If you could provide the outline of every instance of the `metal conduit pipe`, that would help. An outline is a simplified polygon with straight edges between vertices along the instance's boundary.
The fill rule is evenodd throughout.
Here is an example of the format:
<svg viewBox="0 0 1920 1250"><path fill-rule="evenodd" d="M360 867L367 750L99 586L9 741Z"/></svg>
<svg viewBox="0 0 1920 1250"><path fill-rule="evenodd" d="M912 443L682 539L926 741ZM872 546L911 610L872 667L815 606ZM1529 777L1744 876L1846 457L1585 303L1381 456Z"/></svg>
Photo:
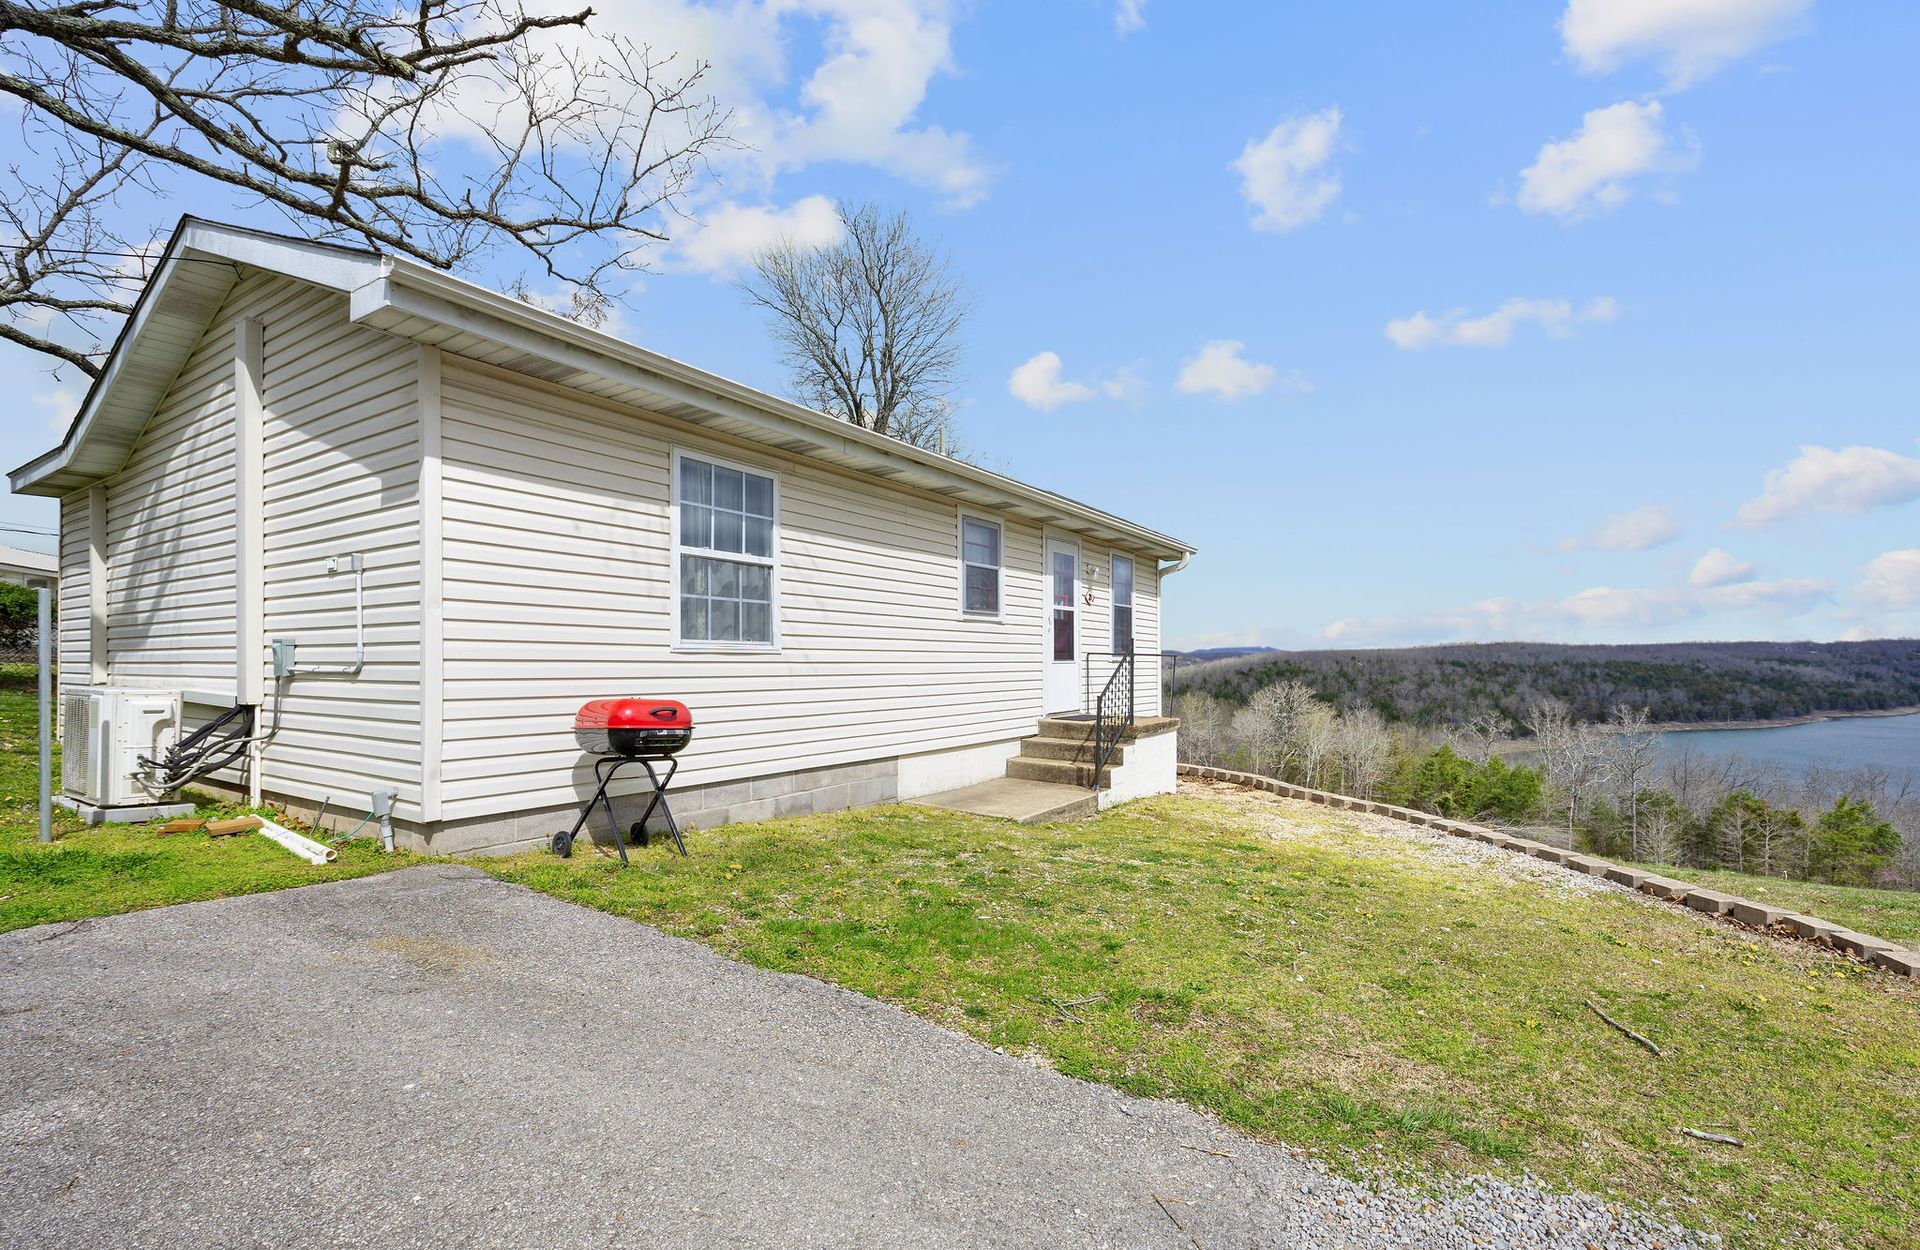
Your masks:
<svg viewBox="0 0 1920 1250"><path fill-rule="evenodd" d="M350 662L307 664L293 662L293 640L275 640L276 649L284 643L286 650L286 672L293 675L357 675L365 665L366 639L364 593L365 561L358 552L342 557L328 557L328 573L340 571L342 559L354 579L354 643L353 658Z"/></svg>

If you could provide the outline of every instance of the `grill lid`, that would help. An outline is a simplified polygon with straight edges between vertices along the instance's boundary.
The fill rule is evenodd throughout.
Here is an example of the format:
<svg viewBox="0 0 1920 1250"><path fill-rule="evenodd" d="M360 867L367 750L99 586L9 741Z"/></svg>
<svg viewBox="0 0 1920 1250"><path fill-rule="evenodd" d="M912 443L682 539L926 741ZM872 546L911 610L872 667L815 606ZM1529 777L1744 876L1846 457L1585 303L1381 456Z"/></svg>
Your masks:
<svg viewBox="0 0 1920 1250"><path fill-rule="evenodd" d="M589 701L578 710L574 726L576 730L613 729L685 730L692 729L692 716L686 705L678 701L640 697L624 697Z"/></svg>

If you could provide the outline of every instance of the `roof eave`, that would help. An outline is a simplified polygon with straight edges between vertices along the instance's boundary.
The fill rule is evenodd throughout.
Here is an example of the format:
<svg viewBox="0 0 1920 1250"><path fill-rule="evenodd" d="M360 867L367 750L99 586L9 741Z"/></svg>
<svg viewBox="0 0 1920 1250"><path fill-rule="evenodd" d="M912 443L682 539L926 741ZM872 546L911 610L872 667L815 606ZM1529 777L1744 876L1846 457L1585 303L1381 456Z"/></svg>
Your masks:
<svg viewBox="0 0 1920 1250"><path fill-rule="evenodd" d="M631 344L510 297L406 259L183 217L61 445L13 470L8 478L15 493L59 497L116 473L191 349L180 344L205 334L243 264L348 294L353 321L409 338L408 322L440 323L509 348L538 354L570 369L670 399L680 409L754 431L776 446L818 450L825 458L951 498L958 504L1001 508L1016 516L1102 538L1131 551L1185 564L1193 546L1066 497L851 424ZM157 318L170 333L150 333Z"/></svg>
<svg viewBox="0 0 1920 1250"><path fill-rule="evenodd" d="M972 488L974 504L1014 504L1022 516L1102 535L1134 551L1173 561L1192 555L1196 549L1180 540L1071 499L849 423L661 355L430 268L396 259L387 273L353 293L351 315L356 322L400 333L404 323L416 318L453 326L489 339L539 351L582 370L658 392L764 428L785 442L800 441L860 458L890 480L962 481Z"/></svg>
<svg viewBox="0 0 1920 1250"><path fill-rule="evenodd" d="M208 222L189 216L181 219L115 341L102 372L93 381L60 445L9 472L9 485L16 494L60 497L119 471L140 428L172 382L191 347L181 350L179 334L163 344L154 324L170 318L183 328L198 324L202 334L216 314L242 264L278 272L345 292L375 276L387 262L378 254Z"/></svg>

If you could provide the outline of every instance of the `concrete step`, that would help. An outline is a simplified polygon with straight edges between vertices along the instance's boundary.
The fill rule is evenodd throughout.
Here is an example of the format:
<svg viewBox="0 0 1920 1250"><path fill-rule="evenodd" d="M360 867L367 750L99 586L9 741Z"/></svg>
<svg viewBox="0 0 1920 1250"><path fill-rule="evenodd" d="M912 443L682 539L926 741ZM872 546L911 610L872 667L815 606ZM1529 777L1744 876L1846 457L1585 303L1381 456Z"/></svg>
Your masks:
<svg viewBox="0 0 1920 1250"><path fill-rule="evenodd" d="M1041 735L1022 739L1020 753L1022 757L1040 759L1087 763L1092 763L1094 745L1090 738L1055 738ZM1125 746L1115 747L1111 762L1117 765L1124 762Z"/></svg>
<svg viewBox="0 0 1920 1250"><path fill-rule="evenodd" d="M1089 740L1094 734L1094 719L1089 716L1050 716L1042 718L1038 724L1040 736L1052 739L1069 740ZM1123 741L1153 735L1177 727L1178 720L1167 717L1139 717L1121 735Z"/></svg>
<svg viewBox="0 0 1920 1250"><path fill-rule="evenodd" d="M1088 789L1039 781L1003 777L961 788L922 797L911 801L926 806L1030 824L1062 822L1083 819L1098 814L1097 797Z"/></svg>
<svg viewBox="0 0 1920 1250"><path fill-rule="evenodd" d="M1095 785L1094 770L1090 762L1085 763L1018 756L1008 759L1005 776L1016 779L1046 782L1059 785L1090 788Z"/></svg>

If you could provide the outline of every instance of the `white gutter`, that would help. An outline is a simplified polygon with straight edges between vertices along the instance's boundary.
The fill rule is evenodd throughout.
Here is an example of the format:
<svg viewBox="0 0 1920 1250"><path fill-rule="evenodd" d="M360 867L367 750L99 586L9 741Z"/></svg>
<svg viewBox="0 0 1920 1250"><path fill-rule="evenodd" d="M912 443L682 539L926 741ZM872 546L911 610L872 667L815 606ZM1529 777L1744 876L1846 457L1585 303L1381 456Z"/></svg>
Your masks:
<svg viewBox="0 0 1920 1250"><path fill-rule="evenodd" d="M352 291L349 316L354 321L380 327L384 314L421 318L519 348L566 365L731 418L747 421L792 439L796 435L818 446L860 451L879 464L902 464L973 484L993 494L1054 515L1052 519L1074 522L1117 534L1141 551L1190 555L1193 549L1176 539L1066 497L860 427L650 351L447 274L398 258L388 258L388 271Z"/></svg>
<svg viewBox="0 0 1920 1250"><path fill-rule="evenodd" d="M63 444L11 473L16 493L62 493L83 481L35 490L57 473L97 480L118 464L73 464L77 453L88 444L99 408L128 385L129 353L148 338L148 324L183 270L206 260L229 267L250 266L349 294L352 321L425 342L399 324L409 316L470 333L763 431L776 445L805 443L851 457L850 467L958 498L951 484L960 482L985 494L980 504L999 506L1041 522L1075 527L1127 549L1164 558L1191 554L1192 548L1178 540L1063 496L848 423L674 360L410 260L185 217L108 359L106 372L91 389ZM165 386L158 377L135 378L143 386ZM116 408L128 414L127 399L117 399Z"/></svg>

